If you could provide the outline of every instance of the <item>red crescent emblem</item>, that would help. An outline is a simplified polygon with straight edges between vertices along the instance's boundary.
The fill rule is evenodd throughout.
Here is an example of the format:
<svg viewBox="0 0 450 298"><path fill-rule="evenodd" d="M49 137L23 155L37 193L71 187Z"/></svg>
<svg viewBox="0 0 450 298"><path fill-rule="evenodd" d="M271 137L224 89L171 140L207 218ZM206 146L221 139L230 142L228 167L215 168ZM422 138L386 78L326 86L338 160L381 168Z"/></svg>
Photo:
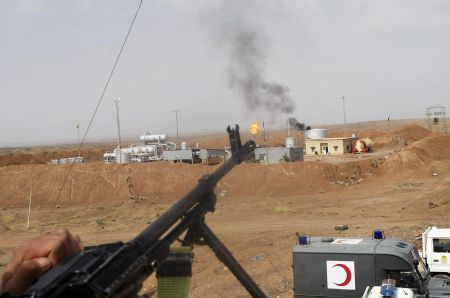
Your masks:
<svg viewBox="0 0 450 298"><path fill-rule="evenodd" d="M341 283L334 283L335 285L340 286L345 286L349 284L352 278L351 270L346 265L342 264L337 264L332 267L332 268L336 267L340 267L340 268L344 269L344 270L346 274L346 279Z"/></svg>

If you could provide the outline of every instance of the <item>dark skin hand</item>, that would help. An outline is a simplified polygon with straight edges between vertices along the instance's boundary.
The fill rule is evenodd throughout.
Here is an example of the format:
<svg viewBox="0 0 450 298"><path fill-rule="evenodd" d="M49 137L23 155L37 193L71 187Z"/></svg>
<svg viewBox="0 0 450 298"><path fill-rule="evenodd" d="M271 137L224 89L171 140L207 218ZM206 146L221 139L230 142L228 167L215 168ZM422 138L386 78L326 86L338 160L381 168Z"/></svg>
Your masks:
<svg viewBox="0 0 450 298"><path fill-rule="evenodd" d="M2 290L11 294L18 295L22 293L38 279L42 275L51 268L66 258L73 255L79 251L83 250L83 246L79 237L71 233L66 229L60 229L55 231L27 240L16 247L9 263L5 268L2 279Z"/></svg>

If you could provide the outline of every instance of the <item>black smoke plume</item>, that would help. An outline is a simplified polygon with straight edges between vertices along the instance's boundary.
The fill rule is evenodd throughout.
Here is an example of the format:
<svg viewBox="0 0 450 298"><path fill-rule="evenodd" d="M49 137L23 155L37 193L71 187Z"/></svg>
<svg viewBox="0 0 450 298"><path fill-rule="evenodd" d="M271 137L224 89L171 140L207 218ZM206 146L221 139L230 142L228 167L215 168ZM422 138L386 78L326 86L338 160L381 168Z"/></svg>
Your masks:
<svg viewBox="0 0 450 298"><path fill-rule="evenodd" d="M229 74L229 80L231 88L237 91L246 104L247 108L251 110L261 108L275 115L281 112L289 114L293 112L295 108L295 104L289 95L289 88L274 82L269 82L264 79L265 64L266 60L263 43L258 32L241 30L232 40L232 51L230 59Z"/></svg>
<svg viewBox="0 0 450 298"><path fill-rule="evenodd" d="M268 24L267 19L274 14L270 7L255 0L223 0L219 9L213 13L209 13L207 19L209 24L218 29L217 32L216 43L222 45L228 53L228 79L230 88L242 99L248 111L254 111L261 109L269 113L274 120L280 113L289 114L295 110L295 104L289 94L289 88L281 84L267 80L265 74L267 63L267 53L268 43L262 27Z"/></svg>
<svg viewBox="0 0 450 298"><path fill-rule="evenodd" d="M301 131L306 131L311 129L311 126L307 126L303 123L298 122L296 118L291 117L288 121L289 121L289 125L295 129Z"/></svg>

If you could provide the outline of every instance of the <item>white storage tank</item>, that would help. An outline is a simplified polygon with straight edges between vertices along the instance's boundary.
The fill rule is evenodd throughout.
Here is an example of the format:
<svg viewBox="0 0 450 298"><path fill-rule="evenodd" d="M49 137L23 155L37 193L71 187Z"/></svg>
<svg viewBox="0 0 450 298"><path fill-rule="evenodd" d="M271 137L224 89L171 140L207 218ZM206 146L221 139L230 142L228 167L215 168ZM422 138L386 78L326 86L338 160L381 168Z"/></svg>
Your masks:
<svg viewBox="0 0 450 298"><path fill-rule="evenodd" d="M131 161L131 154L128 152L124 150L119 149L115 149L114 151L116 158L116 163L130 163Z"/></svg>
<svg viewBox="0 0 450 298"><path fill-rule="evenodd" d="M186 150L187 148L187 143L185 142L181 142L181 150Z"/></svg>
<svg viewBox="0 0 450 298"><path fill-rule="evenodd" d="M327 129L312 129L311 130L307 130L304 134L306 139L316 140L321 139L327 138L328 136Z"/></svg>
<svg viewBox="0 0 450 298"><path fill-rule="evenodd" d="M297 138L293 137L289 137L291 138L286 138L286 147L289 148L296 148L297 146Z"/></svg>
<svg viewBox="0 0 450 298"><path fill-rule="evenodd" d="M145 134L140 136L140 141L145 142L166 142L168 138L166 134Z"/></svg>

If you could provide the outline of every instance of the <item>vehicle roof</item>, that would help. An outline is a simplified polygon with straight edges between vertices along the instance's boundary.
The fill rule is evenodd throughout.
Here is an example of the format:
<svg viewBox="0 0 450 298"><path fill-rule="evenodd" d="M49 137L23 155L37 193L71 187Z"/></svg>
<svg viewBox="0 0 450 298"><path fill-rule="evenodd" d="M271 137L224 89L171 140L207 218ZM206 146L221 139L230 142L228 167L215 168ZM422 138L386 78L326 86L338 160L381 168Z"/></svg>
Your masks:
<svg viewBox="0 0 450 298"><path fill-rule="evenodd" d="M433 227L432 230L431 228L428 234L428 237L439 238L450 238L450 229L441 229Z"/></svg>
<svg viewBox="0 0 450 298"><path fill-rule="evenodd" d="M337 252L357 254L373 254L375 248L383 239L359 238L358 237L352 238L347 238L341 237L337 238L325 237L311 237L309 245L296 245L293 252L305 252L324 253L328 253L331 251L335 253ZM333 241L323 241L327 239L331 240Z"/></svg>
<svg viewBox="0 0 450 298"><path fill-rule="evenodd" d="M410 259L409 252L413 249L414 245L401 239L391 238L382 239L362 238L347 238L315 237L311 237L308 245L301 245L297 244L293 249L293 253L321 253L328 254L326 253L357 254L383 254L396 255L404 259Z"/></svg>

